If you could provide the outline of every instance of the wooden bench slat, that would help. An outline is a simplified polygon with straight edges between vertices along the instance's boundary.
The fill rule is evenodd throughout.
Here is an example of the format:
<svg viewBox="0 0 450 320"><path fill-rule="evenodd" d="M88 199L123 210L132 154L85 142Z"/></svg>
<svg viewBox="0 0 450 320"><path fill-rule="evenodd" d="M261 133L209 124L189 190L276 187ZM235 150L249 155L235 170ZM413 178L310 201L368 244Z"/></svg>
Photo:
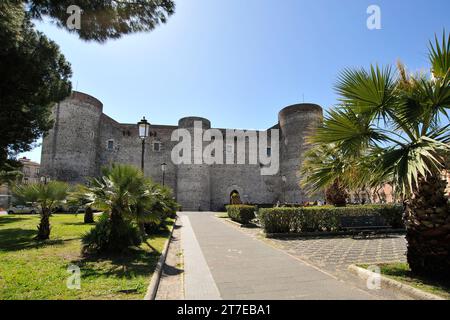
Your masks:
<svg viewBox="0 0 450 320"><path fill-rule="evenodd" d="M350 230L357 231L361 233L367 232L371 232L376 230L389 229L391 228L386 222L384 218L380 216L344 216L340 218L341 222L341 229L352 231Z"/></svg>

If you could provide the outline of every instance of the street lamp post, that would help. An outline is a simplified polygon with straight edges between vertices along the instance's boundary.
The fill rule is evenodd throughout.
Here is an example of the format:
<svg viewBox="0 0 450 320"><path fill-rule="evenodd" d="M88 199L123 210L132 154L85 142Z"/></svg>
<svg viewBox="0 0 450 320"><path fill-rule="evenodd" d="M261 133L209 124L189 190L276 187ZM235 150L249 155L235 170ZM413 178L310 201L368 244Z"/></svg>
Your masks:
<svg viewBox="0 0 450 320"><path fill-rule="evenodd" d="M166 163L162 163L161 165L162 173L162 183L164 187L165 185L165 174L167 166L167 164Z"/></svg>
<svg viewBox="0 0 450 320"><path fill-rule="evenodd" d="M282 176L283 186L283 202L286 203L286 195L285 197L286 189L286 184L287 180L286 176Z"/></svg>
<svg viewBox="0 0 450 320"><path fill-rule="evenodd" d="M141 164L141 169L144 174L144 165L145 145L145 141L149 134L150 125L144 116L143 119L139 122L138 123L139 136L142 141L142 145Z"/></svg>

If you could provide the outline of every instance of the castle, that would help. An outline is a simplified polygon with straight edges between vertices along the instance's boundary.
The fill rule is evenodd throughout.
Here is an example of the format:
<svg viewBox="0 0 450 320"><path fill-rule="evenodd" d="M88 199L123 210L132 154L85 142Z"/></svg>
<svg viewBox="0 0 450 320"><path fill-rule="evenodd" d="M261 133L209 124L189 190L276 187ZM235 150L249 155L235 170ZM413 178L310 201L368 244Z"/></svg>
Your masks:
<svg viewBox="0 0 450 320"><path fill-rule="evenodd" d="M201 123L201 130L211 129L211 123L206 118L190 117L180 119L177 126L150 124L151 137L146 139L145 166L145 175L151 177L156 182L161 183L163 178L161 164L167 164L164 176L165 185L171 187L177 200L182 205L183 210L196 211L222 210L226 204L230 203L230 195L237 191L243 203L262 204L270 204L278 202L299 203L310 200L299 186L299 175L300 157L306 148L305 138L309 132L322 118L322 108L314 104L297 104L285 108L280 111L277 124L265 132L259 130L258 133L267 133L269 139L267 153L271 153L271 131L279 129L279 171L273 175L261 175L261 164L174 164L171 157L171 151L179 143L171 138L174 130L182 128L193 133L195 124ZM53 107L54 126L43 139L41 163L41 174L56 179L73 183L85 183L88 177L98 177L102 167L115 163L125 163L141 167L141 144L137 124L126 124L118 123L103 113L103 104L95 98L80 92L73 92L71 96ZM227 129L217 129L225 135ZM222 152L227 153L227 144ZM238 149L233 147L233 153Z"/></svg>

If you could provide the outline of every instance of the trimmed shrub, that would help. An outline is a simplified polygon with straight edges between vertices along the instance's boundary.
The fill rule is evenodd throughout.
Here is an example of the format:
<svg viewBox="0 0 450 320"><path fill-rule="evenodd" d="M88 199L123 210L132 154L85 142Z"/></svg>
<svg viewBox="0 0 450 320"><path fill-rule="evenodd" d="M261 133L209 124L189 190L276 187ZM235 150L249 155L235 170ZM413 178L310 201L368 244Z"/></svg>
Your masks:
<svg viewBox="0 0 450 320"><path fill-rule="evenodd" d="M230 205L226 207L228 215L232 220L238 222L242 224L248 224L251 220L255 218L255 214L256 208L255 206L247 205Z"/></svg>
<svg viewBox="0 0 450 320"><path fill-rule="evenodd" d="M331 206L310 207L296 208L263 208L258 211L258 217L266 233L290 233L313 232L326 232L339 231L341 228L341 217L348 216L379 216L383 217L387 225L397 228L402 228L403 224L402 220L403 208L397 205L360 205L358 206L337 207Z"/></svg>
<svg viewBox="0 0 450 320"><path fill-rule="evenodd" d="M97 253L112 252L121 252L133 246L139 246L141 243L141 237L138 228L130 221L122 219L117 222L113 225L110 218L107 214L103 214L99 219L94 228L93 228L82 237L83 251L86 252L93 252Z"/></svg>

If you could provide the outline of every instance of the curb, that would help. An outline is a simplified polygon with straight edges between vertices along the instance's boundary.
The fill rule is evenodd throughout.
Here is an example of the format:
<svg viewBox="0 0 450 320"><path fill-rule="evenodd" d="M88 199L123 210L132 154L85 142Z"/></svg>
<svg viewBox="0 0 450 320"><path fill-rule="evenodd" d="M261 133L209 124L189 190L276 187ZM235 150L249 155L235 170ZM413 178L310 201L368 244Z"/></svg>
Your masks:
<svg viewBox="0 0 450 320"><path fill-rule="evenodd" d="M166 241L164 248L157 263L155 270L153 274L145 296L143 300L155 300L161 277L163 268L167 257L168 251L176 223L178 220L178 216L176 216L172 229L168 238Z"/></svg>
<svg viewBox="0 0 450 320"><path fill-rule="evenodd" d="M233 224L241 228L257 228L259 227L254 224L242 224L238 222L231 220L233 219L227 218L220 218L216 217L216 218L225 220L226 221L229 223Z"/></svg>
<svg viewBox="0 0 450 320"><path fill-rule="evenodd" d="M381 281L384 285L388 287L399 291L413 298L420 300L447 300L441 297L421 290L387 277L370 271L366 269L359 267L355 265L349 265L348 270L357 275L360 279L366 280L370 277L377 276L381 276Z"/></svg>

